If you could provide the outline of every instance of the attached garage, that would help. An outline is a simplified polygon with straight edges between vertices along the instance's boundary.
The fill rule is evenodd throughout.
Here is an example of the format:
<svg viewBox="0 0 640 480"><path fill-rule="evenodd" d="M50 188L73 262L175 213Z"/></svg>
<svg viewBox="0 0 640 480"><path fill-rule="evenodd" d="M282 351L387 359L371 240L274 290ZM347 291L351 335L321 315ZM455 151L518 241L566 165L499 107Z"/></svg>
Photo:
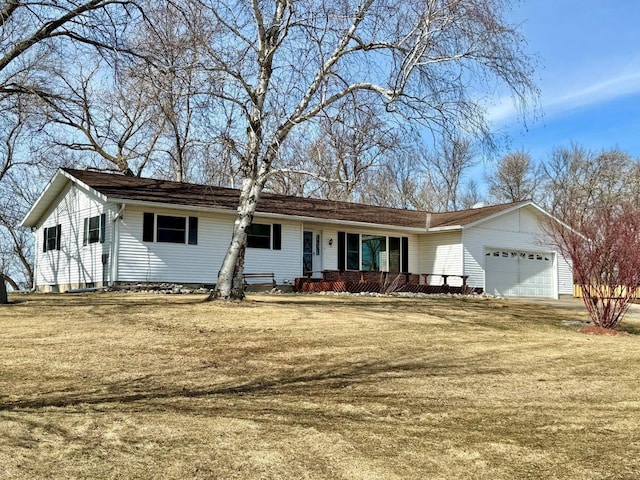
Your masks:
<svg viewBox="0 0 640 480"><path fill-rule="evenodd" d="M485 283L487 292L495 295L525 297L540 297L555 298L554 277L554 258L552 253L545 253L507 249L487 249L485 253Z"/></svg>

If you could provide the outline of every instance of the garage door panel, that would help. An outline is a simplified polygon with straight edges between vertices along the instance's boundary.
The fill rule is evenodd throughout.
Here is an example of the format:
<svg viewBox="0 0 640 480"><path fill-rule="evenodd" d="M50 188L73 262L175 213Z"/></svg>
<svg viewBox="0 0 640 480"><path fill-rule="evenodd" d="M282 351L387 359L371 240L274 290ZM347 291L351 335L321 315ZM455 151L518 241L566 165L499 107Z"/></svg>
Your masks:
<svg viewBox="0 0 640 480"><path fill-rule="evenodd" d="M532 252L508 250L504 249L487 249L485 256L485 289L489 293L508 296L554 297L553 264L552 255Z"/></svg>

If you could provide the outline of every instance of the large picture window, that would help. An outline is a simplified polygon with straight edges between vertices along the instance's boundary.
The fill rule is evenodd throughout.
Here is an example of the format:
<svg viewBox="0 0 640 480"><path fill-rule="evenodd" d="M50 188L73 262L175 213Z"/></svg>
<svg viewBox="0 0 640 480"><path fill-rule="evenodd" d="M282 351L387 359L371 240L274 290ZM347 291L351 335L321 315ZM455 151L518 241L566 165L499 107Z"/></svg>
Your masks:
<svg viewBox="0 0 640 480"><path fill-rule="evenodd" d="M387 236L338 232L338 270L385 271L392 273L408 273L408 237L395 237Z"/></svg>
<svg viewBox="0 0 640 480"><path fill-rule="evenodd" d="M387 237L381 236L365 235L361 235L362 266L361 270L366 271L387 271L387 250L386 245Z"/></svg>
<svg viewBox="0 0 640 480"><path fill-rule="evenodd" d="M143 241L148 242L171 243L197 245L198 231L198 217L190 217L162 215L151 213L143 213Z"/></svg>
<svg viewBox="0 0 640 480"><path fill-rule="evenodd" d="M281 250L281 224L266 224L252 223L247 230L247 247L253 248Z"/></svg>
<svg viewBox="0 0 640 480"><path fill-rule="evenodd" d="M51 250L60 250L61 242L61 225L59 224L52 227L47 227L43 229L43 253Z"/></svg>

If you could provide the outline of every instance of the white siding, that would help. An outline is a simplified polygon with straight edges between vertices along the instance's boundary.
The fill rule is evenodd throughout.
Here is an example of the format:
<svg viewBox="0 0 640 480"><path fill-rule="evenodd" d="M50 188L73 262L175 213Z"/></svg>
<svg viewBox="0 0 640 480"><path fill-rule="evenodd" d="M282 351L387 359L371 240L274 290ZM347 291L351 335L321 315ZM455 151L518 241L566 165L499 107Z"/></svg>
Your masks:
<svg viewBox="0 0 640 480"><path fill-rule="evenodd" d="M74 184L69 184L61 194L53 209L45 215L43 222L35 231L36 267L35 277L36 287L58 286L62 290L84 286L88 283L100 283L109 281L109 263L103 271L102 254L110 254L113 224L111 220L115 215L115 206L104 204L101 200ZM84 219L102 214L106 212L105 242L83 246ZM53 227L60 224L62 229L60 250L43 251L43 238L44 228Z"/></svg>
<svg viewBox="0 0 640 480"><path fill-rule="evenodd" d="M254 223L278 223L282 225L282 250L274 250L247 248L245 258L245 272L250 273L275 273L277 284L293 284L295 278L302 276L302 225L300 221L291 221L279 219L270 219L265 217L255 216ZM231 222L229 228L228 240L224 244L225 253L231 238Z"/></svg>
<svg viewBox="0 0 640 480"><path fill-rule="evenodd" d="M419 240L420 250L420 268L419 273L432 274L436 276L429 276L429 283L441 285L443 279L439 275L463 275L463 258L462 235L460 231L453 231L421 235ZM454 286L458 286L462 285L462 279L454 277L448 280L448 284Z"/></svg>
<svg viewBox="0 0 640 480"><path fill-rule="evenodd" d="M214 284L231 239L234 215L217 214L173 209L155 209L127 206L119 227L120 239L118 261L118 282L169 282ZM245 273L275 273L277 283L292 282L294 278L301 276L302 264L301 228L300 222L278 220L255 216L254 223L278 223L282 225L282 250L255 249L247 248L245 258ZM142 241L143 219L143 212L152 212L157 214L198 217L198 245L193 245Z"/></svg>
<svg viewBox="0 0 640 480"><path fill-rule="evenodd" d="M462 235L464 260L464 274L469 276L468 284L473 287L485 287L485 261L484 256L486 248L505 248L523 251L550 253L554 254L555 264L555 272L554 277L557 285L556 294L571 294L573 290L572 275L570 267L553 248L545 244L545 238L541 229L538 225L538 215L532 210L525 207L490 222L464 230Z"/></svg>

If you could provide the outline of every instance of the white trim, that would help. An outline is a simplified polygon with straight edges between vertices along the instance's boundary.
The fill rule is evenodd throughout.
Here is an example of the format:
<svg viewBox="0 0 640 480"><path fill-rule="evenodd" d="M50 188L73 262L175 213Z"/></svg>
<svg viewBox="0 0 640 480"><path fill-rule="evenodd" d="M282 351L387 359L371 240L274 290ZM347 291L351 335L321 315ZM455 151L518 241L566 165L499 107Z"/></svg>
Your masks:
<svg viewBox="0 0 640 480"><path fill-rule="evenodd" d="M37 227L39 222L46 213L55 200L65 189L69 183L74 183L83 188L88 192L91 193L104 203L108 202L107 197L101 193L80 181L75 177L61 169L58 169L53 177L47 184L38 198L19 224L24 227ZM45 199L50 199L45 205Z"/></svg>
<svg viewBox="0 0 640 480"><path fill-rule="evenodd" d="M463 228L470 228L475 227L483 223L491 221L501 216L506 215L515 211L523 207L530 205L535 205L530 201L525 201L527 202L520 203L513 206L490 215L482 218L471 223L464 225Z"/></svg>
<svg viewBox="0 0 640 480"><path fill-rule="evenodd" d="M273 213L257 210L254 215L254 218L258 217L260 218L265 217L279 219L318 223L319 224L342 225L391 230L395 230L413 233L424 233L427 231L423 228L398 226L364 222L358 222L343 220L304 216ZM200 211L205 212L236 215L236 211L231 209L184 205L172 203L156 202L152 202L126 199L114 197L109 197L107 201L113 203L120 203L144 207L167 208L165 209Z"/></svg>
<svg viewBox="0 0 640 480"><path fill-rule="evenodd" d="M124 214L126 205L121 204L119 209L112 221L113 225L112 230L111 256L110 273L110 284L113 285L118 279L118 262L120 235L120 220Z"/></svg>
<svg viewBox="0 0 640 480"><path fill-rule="evenodd" d="M67 178L78 185L84 188L91 193L95 195L104 202L107 202L108 200L106 196L89 186L72 175L61 169L60 173Z"/></svg>
<svg viewBox="0 0 640 480"><path fill-rule="evenodd" d="M450 226L436 227L431 227L426 230L426 233L435 233L449 231L462 230L464 227L461 225L454 225ZM421 233L425 233L424 231Z"/></svg>

